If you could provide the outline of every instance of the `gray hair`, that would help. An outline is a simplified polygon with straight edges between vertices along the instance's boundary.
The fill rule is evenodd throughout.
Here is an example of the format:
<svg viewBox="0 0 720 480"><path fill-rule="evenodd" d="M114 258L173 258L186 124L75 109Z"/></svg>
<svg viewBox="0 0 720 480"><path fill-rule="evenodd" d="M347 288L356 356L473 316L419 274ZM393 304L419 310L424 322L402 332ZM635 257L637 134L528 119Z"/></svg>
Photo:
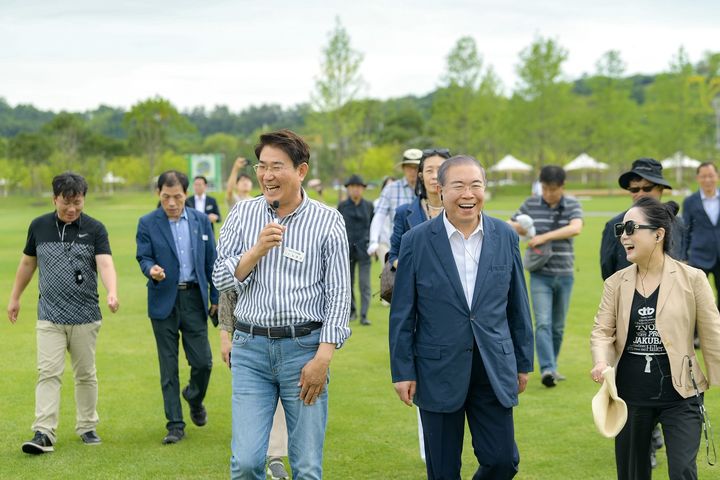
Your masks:
<svg viewBox="0 0 720 480"><path fill-rule="evenodd" d="M444 187L448 170L454 166L465 165L473 165L478 167L481 171L484 183L486 183L486 174L485 170L477 159L469 155L456 155L443 162L438 171L438 184Z"/></svg>

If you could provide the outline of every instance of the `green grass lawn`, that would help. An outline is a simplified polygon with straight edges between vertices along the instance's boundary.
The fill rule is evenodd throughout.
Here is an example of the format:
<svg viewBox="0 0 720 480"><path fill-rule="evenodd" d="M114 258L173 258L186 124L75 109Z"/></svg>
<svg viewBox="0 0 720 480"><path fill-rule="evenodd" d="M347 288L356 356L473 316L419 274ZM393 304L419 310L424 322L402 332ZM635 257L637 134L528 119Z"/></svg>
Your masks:
<svg viewBox="0 0 720 480"><path fill-rule="evenodd" d="M230 421L230 376L219 356L217 331L210 331L216 365L206 400L209 416L208 425L200 429L189 423L186 439L174 446L161 446L165 422L154 339L146 311L145 281L134 258L137 219L156 205L156 196L131 193L103 199L90 193L84 211L104 222L108 229L119 279L120 311L113 316L103 307L104 319L97 347L101 447L85 447L74 433L73 381L69 361L64 376L58 444L54 455L30 456L20 452L21 443L30 438L34 407L37 274L22 298L20 317L16 325L0 320L0 387L0 478L227 478L229 465ZM628 197L582 200L587 215L584 232L576 239L576 278L559 368L569 379L552 390L541 386L538 372L534 373L515 413L516 437L521 456L519 479L608 479L614 477L613 442L600 436L595 429L589 404L598 387L589 378L590 367L589 334L602 289L598 255L601 228L612 214L628 207ZM418 455L416 412L398 401L390 380L387 341L388 310L374 297L370 315L372 326L363 328L354 321L352 339L336 354L331 367L330 406L324 465L326 479L424 479L424 466ZM49 198L9 198L2 199L0 231L0 289L8 298L31 218L52 209ZM505 219L521 202L523 197L496 195L485 207L488 213ZM706 397L708 411L720 423L720 394L713 388ZM476 466L467 435L462 478L470 478ZM703 444L698 462L701 479L719 478L720 470L706 466ZM656 478L667 478L664 449ZM379 264L373 266L374 291L378 286ZM181 382L187 379L189 368L181 363Z"/></svg>

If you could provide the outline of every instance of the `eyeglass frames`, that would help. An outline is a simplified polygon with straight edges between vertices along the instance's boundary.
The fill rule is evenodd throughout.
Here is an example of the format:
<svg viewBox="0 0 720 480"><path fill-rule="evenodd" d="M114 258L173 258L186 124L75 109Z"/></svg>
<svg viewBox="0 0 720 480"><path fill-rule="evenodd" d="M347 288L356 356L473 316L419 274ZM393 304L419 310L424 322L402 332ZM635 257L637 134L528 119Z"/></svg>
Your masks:
<svg viewBox="0 0 720 480"><path fill-rule="evenodd" d="M659 227L651 225L636 224L633 220L626 221L628 222L614 224L614 232L616 237L620 237L624 233L629 236L633 235L634 231L640 229L644 229L657 230Z"/></svg>
<svg viewBox="0 0 720 480"><path fill-rule="evenodd" d="M650 192L658 186L656 185L648 185L650 186L636 187L628 187L627 190L632 193L637 193L641 191L641 190L646 193Z"/></svg>

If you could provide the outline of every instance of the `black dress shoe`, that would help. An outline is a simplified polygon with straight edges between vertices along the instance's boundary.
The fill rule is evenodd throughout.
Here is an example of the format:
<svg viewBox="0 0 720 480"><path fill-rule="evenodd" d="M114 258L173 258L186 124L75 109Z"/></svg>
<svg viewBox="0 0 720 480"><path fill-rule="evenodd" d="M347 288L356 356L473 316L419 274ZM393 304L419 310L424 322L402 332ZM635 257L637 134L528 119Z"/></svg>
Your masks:
<svg viewBox="0 0 720 480"><path fill-rule="evenodd" d="M191 420L196 426L201 427L207 424L207 413L206 409L202 403L198 405L194 405L188 400L187 393L188 385L182 391L182 395L184 399L188 402L190 409L190 416Z"/></svg>
<svg viewBox="0 0 720 480"><path fill-rule="evenodd" d="M183 429L170 429L167 434L162 441L163 444L174 444L180 442L184 438L185 434Z"/></svg>

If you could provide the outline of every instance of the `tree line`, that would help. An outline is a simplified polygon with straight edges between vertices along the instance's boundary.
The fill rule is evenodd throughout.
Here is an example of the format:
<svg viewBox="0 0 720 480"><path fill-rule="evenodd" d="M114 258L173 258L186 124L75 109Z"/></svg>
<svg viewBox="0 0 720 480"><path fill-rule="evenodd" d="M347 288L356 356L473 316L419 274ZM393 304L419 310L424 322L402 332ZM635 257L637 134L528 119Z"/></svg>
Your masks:
<svg viewBox="0 0 720 480"><path fill-rule="evenodd" d="M25 104L13 107L0 97L0 175L13 190L38 191L46 188L53 173L71 169L87 176L92 185L98 186L107 171L125 178L127 188L147 188L157 173L168 168L185 169L187 153L222 153L227 173L237 155L250 156L259 131L288 127L306 136L313 150L311 175L327 180L339 179L355 171L374 181L392 172L404 148L439 146L476 156L487 168L509 153L539 168L545 164L565 164L583 151L611 165L612 173L627 168L635 157L648 156L663 159L679 151L700 160L717 160L716 117L712 102L720 93L720 53L708 52L694 64L682 47L669 61L667 71L649 75L627 75L620 51L609 51L597 60L595 73L568 80L563 70L569 51L552 38L537 37L519 53L516 68L518 83L509 91L482 56L473 37L460 37L446 57L446 69L438 78L438 88L426 95L377 100L366 97L362 70L363 54L352 47L350 35L338 19L321 53L320 70L308 102L287 108L270 103L234 112L224 105L208 110L201 107L182 112L161 96L140 101L128 110L103 105L88 112L46 112Z"/></svg>

